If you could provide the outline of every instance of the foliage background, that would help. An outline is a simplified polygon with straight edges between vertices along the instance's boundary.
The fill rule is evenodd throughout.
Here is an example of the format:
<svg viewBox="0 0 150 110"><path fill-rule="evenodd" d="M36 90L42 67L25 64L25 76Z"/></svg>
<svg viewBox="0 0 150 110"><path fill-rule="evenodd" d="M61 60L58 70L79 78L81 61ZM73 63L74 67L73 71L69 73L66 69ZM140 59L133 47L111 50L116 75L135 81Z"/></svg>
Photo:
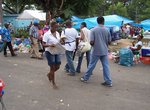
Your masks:
<svg viewBox="0 0 150 110"><path fill-rule="evenodd" d="M53 17L60 16L66 19L74 15L82 17L89 17L103 15L117 14L123 16L127 17L138 22L142 21L142 20L150 18L150 0L3 0L2 3L3 13L6 14L6 13L13 14L17 14L23 12L23 10L28 9L39 9L44 11L51 14L52 19ZM46 14L49 16L50 18L50 14Z"/></svg>

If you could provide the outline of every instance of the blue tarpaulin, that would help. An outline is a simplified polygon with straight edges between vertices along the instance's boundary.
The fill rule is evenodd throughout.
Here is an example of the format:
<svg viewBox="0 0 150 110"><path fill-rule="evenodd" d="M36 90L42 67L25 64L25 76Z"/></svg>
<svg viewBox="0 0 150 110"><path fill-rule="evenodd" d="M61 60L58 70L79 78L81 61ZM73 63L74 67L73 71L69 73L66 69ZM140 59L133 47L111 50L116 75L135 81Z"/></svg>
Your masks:
<svg viewBox="0 0 150 110"><path fill-rule="evenodd" d="M73 22L81 22L85 19L82 19L76 16L72 16L71 19Z"/></svg>
<svg viewBox="0 0 150 110"><path fill-rule="evenodd" d="M150 30L150 19L147 19L143 21L142 20L141 24L145 31L146 30Z"/></svg>
<svg viewBox="0 0 150 110"><path fill-rule="evenodd" d="M123 24L131 23L135 22L127 18L117 15L109 15L107 16L103 16L105 20L105 25L109 25L120 26ZM84 19L81 19L75 16L73 16L72 19L73 22L75 22L75 25L73 27L77 29L81 28L80 27L81 22L86 22L87 26L87 28L92 28L96 26L97 24L97 17L88 18Z"/></svg>

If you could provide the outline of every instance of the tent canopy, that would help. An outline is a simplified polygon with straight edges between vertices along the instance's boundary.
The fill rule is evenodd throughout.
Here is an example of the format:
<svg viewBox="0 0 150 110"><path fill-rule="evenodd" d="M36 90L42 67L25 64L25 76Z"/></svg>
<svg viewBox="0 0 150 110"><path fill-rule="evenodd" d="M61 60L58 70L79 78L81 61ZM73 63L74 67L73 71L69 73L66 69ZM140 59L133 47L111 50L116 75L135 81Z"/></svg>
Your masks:
<svg viewBox="0 0 150 110"><path fill-rule="evenodd" d="M85 19L82 19L76 16L72 16L71 19L73 22L81 22Z"/></svg>
<svg viewBox="0 0 150 110"><path fill-rule="evenodd" d="M150 19L145 19L147 20L143 20L141 23L141 24L145 31L146 30L150 30Z"/></svg>
<svg viewBox="0 0 150 110"><path fill-rule="evenodd" d="M133 23L134 21L124 17L117 15L109 15L107 16L103 16L105 20L105 24L104 22L105 25L117 26L121 26L122 24ZM73 23L75 20L76 22L74 26L74 28L79 29L80 27L81 22L86 22L87 23L87 27L90 28L95 27L97 24L97 17L88 18L84 19L84 20L74 16L73 18L77 18L78 19L73 19Z"/></svg>
<svg viewBox="0 0 150 110"><path fill-rule="evenodd" d="M129 22L129 24L134 22L134 21L122 16L116 15L109 15L111 16L110 19L112 16L112 19L116 18L116 19L120 20L118 19L122 20L123 24L128 24Z"/></svg>
<svg viewBox="0 0 150 110"><path fill-rule="evenodd" d="M37 10L24 10L23 13L18 16L17 19L28 20L32 20L36 19L41 21L45 21L46 19L46 13L41 12L43 11Z"/></svg>

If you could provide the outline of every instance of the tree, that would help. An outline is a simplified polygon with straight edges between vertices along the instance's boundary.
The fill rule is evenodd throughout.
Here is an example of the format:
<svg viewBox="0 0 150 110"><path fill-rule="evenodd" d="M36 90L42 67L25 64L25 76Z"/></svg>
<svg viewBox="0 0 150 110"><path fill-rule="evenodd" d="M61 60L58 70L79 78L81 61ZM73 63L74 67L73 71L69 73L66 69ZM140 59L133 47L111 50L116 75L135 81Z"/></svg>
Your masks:
<svg viewBox="0 0 150 110"><path fill-rule="evenodd" d="M125 3L119 2L117 4L113 4L109 6L109 8L105 14L107 15L112 14L117 14L123 16L128 17L127 9L125 5L123 4Z"/></svg>
<svg viewBox="0 0 150 110"><path fill-rule="evenodd" d="M132 0L132 2L128 5L130 6L127 6L129 16L134 20L137 22L141 22L139 21L143 20L147 18L150 18L150 1L148 0Z"/></svg>
<svg viewBox="0 0 150 110"><path fill-rule="evenodd" d="M73 15L82 16L86 16L90 14L95 14L97 8L95 8L97 4L101 1L103 0L35 0L36 3L41 6L44 11L47 12L48 17L50 18L50 13L52 18L58 16L62 16L64 18L69 18Z"/></svg>
<svg viewBox="0 0 150 110"><path fill-rule="evenodd" d="M23 10L27 9L31 8L29 9L33 8L32 4L34 3L34 0L4 0L2 1L3 7L3 11L4 13L13 14L18 14L22 12L23 12Z"/></svg>
<svg viewBox="0 0 150 110"><path fill-rule="evenodd" d="M73 15L79 16L82 17L87 17L103 15L114 14L118 14L123 16L128 17L134 20L139 21L144 20L142 19L150 18L150 0L2 0L3 6L3 11L4 13L15 14L21 13L23 10L28 9L32 9L34 8L42 10L47 13L47 17L48 21L52 18L55 17L60 16L64 18L69 18Z"/></svg>
<svg viewBox="0 0 150 110"><path fill-rule="evenodd" d="M145 9L144 11L143 9L143 13L141 17L139 18L142 20L150 18L150 1L148 0L147 0L145 4L146 4Z"/></svg>
<svg viewBox="0 0 150 110"><path fill-rule="evenodd" d="M39 5L39 7L40 5L42 9L45 13L46 11L46 22L49 23L51 19L52 18L53 18L60 15L62 12L61 13L63 5L66 0L35 0L35 3Z"/></svg>

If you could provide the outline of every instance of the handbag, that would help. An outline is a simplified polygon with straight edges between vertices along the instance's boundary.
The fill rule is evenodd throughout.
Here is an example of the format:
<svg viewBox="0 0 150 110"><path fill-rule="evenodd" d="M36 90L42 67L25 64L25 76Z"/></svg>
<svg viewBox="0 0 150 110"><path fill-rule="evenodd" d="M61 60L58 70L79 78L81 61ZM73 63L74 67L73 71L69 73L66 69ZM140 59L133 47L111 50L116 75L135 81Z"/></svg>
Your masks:
<svg viewBox="0 0 150 110"><path fill-rule="evenodd" d="M80 42L78 47L78 51L80 51L82 53L86 52L91 50L91 46L89 42L85 41L87 42Z"/></svg>

